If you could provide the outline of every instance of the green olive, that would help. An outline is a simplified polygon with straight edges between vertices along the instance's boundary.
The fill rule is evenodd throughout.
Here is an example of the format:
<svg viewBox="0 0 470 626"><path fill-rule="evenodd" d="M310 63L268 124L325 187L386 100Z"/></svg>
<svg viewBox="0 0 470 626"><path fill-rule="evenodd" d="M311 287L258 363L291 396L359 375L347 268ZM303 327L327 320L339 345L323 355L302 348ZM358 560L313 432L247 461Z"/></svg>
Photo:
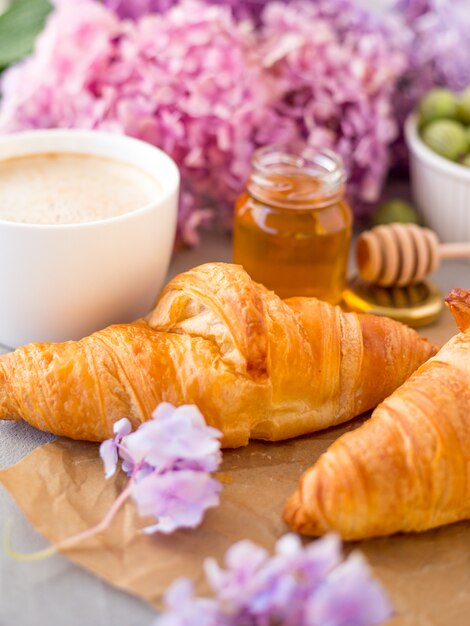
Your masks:
<svg viewBox="0 0 470 626"><path fill-rule="evenodd" d="M409 202L399 199L392 199L380 205L377 209L372 220L374 225L394 223L398 222L405 223L419 223L419 217L414 207Z"/></svg>
<svg viewBox="0 0 470 626"><path fill-rule="evenodd" d="M424 143L435 152L444 157L451 160L456 161L468 152L469 146L469 141L466 128L458 122L453 120L437 120L427 125L422 131L422 138Z"/></svg>
<svg viewBox="0 0 470 626"><path fill-rule="evenodd" d="M470 122L470 85L461 93L458 102L458 115L460 120L468 125Z"/></svg>
<svg viewBox="0 0 470 626"><path fill-rule="evenodd" d="M470 154L468 154L462 159L461 164L463 165L470 168Z"/></svg>
<svg viewBox="0 0 470 626"><path fill-rule="evenodd" d="M435 88L428 92L421 100L419 105L420 123L423 126L433 121L440 119L457 118L458 110L457 98L453 92L447 89L441 88Z"/></svg>

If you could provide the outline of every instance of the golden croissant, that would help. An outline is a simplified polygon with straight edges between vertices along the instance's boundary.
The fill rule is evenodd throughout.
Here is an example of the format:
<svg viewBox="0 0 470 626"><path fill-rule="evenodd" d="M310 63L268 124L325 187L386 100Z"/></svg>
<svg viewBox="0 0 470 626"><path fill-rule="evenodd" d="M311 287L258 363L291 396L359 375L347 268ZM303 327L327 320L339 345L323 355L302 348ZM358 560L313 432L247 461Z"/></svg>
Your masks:
<svg viewBox="0 0 470 626"><path fill-rule="evenodd" d="M32 343L0 358L0 419L23 419L43 430L77 439L100 441L111 436L113 423L123 417L129 418L134 426L148 419L159 402L194 403L200 408L208 423L223 431L223 446L230 447L245 445L249 439L281 440L328 427L347 420L374 406L396 388L423 362L435 352L433 346L409 328L388 319L342 312L340 308L310 298L296 298L285 301L252 280L240 266L212 262L175 277L164 290L155 309L146 319L131 324L111 326L79 341L60 344Z"/></svg>
<svg viewBox="0 0 470 626"><path fill-rule="evenodd" d="M470 517L470 292L456 289L449 294L447 301L461 331L375 410L370 420L357 429L340 437L301 478L298 489L288 502L284 513L286 521L297 531L311 535L319 535L331 530L337 531L343 538L353 540L410 531L422 531Z"/></svg>

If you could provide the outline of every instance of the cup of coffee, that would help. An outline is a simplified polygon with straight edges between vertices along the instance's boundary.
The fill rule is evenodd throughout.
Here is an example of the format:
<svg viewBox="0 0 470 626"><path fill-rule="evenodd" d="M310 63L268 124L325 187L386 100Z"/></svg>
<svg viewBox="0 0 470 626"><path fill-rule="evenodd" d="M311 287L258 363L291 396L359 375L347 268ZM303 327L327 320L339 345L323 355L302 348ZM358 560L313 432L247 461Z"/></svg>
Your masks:
<svg viewBox="0 0 470 626"><path fill-rule="evenodd" d="M113 323L129 322L146 314L153 305L166 275L174 243L177 215L179 173L176 165L168 155L151 145L129 137L93 131L69 130L41 130L8 135L0 138L0 343L11 348L33 341L62 341L80 338Z"/></svg>

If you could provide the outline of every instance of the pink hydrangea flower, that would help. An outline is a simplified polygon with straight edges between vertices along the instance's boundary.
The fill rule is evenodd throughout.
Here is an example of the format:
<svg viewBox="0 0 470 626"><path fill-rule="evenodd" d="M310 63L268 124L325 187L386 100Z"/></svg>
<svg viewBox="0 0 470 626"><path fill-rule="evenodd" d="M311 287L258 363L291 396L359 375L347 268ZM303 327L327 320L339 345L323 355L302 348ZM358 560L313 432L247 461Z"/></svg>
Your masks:
<svg viewBox="0 0 470 626"><path fill-rule="evenodd" d="M123 18L137 19L145 14L154 13L164 13L173 5L177 4L178 0L105 0L105 4ZM230 8L237 19L254 19L258 22L266 0L209 0L213 4L219 4L224 5Z"/></svg>
<svg viewBox="0 0 470 626"><path fill-rule="evenodd" d="M211 473L217 470L221 462L220 431L206 425L203 416L194 405L186 405L176 408L168 403L161 403L154 412L151 420L143 423L133 433L130 422L125 417L114 425L115 437L100 444L100 455L103 461L107 479L115 473L119 457L123 460L122 468L131 477L128 492L135 502L141 516L154 516L158 522L145 528L144 532L151 533L155 532L170 533L179 528L193 528L200 524L207 509L218 505L221 484L211 477Z"/></svg>
<svg viewBox="0 0 470 626"><path fill-rule="evenodd" d="M276 106L283 117L292 120L299 134L315 147L329 147L337 150L342 156L348 171L348 192L355 205L357 216L367 209L367 204L378 200L390 162L390 145L397 136L398 128L393 116L392 99L395 92L397 79L405 66L405 58L385 34L383 24L347 0L295 0L287 6L277 2L268 3L262 17L263 55L264 65L282 88L282 95Z"/></svg>
<svg viewBox="0 0 470 626"><path fill-rule="evenodd" d="M0 116L0 129L4 131L16 131L24 129L73 126L91 128L97 127L105 115L107 106L107 94L99 95L99 77L108 70L115 51L115 41L122 32L122 26L116 16L96 2L82 0L78 5L62 0L56 11L52 13L42 34L37 38L34 55L4 74L2 85L3 98Z"/></svg>

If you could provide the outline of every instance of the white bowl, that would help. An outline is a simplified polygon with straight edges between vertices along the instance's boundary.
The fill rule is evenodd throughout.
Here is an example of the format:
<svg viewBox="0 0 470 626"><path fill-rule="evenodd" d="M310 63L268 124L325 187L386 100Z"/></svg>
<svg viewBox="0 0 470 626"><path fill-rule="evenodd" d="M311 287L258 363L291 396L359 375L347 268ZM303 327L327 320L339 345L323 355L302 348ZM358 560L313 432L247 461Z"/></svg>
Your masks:
<svg viewBox="0 0 470 626"><path fill-rule="evenodd" d="M163 152L148 144L129 137L92 131L68 130L42 130L8 135L0 138L0 160L30 154L60 152L96 155L113 158L140 168L157 180L162 190L147 206L122 215L97 221L72 224L26 224L0 220L0 343L12 347L35 341L62 341L80 338L112 323L129 322L147 313L154 303L166 275L173 247L176 227L179 173L175 163Z"/></svg>
<svg viewBox="0 0 470 626"><path fill-rule="evenodd" d="M470 241L470 168L448 160L434 152L424 144L419 135L416 114L411 114L405 122L405 136L410 155L410 168L412 191L415 202L426 225L436 232L441 241L446 242Z"/></svg>

